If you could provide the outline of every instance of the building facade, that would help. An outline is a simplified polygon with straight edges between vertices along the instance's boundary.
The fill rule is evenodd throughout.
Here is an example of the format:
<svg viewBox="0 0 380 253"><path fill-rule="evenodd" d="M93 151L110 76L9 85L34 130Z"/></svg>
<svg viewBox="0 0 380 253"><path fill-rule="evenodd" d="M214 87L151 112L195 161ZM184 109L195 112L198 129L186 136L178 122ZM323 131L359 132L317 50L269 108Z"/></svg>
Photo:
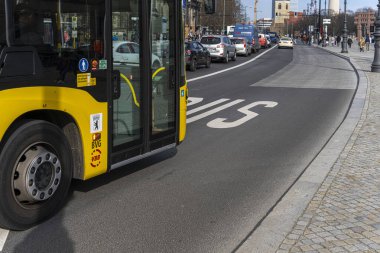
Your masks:
<svg viewBox="0 0 380 253"><path fill-rule="evenodd" d="M269 31L270 31L271 25L272 27L273 19L269 18L261 18L263 19L258 19L256 25L259 30L260 31L264 31L262 32Z"/></svg>
<svg viewBox="0 0 380 253"><path fill-rule="evenodd" d="M290 7L290 1L288 0L276 0L275 3L275 16L274 23L277 24L284 24L286 19L290 18L289 17Z"/></svg>
<svg viewBox="0 0 380 253"><path fill-rule="evenodd" d="M190 35L194 35L196 32L196 30L200 23L200 15L202 4L203 1L199 0L183 0L184 14L185 34L186 38Z"/></svg>
<svg viewBox="0 0 380 253"><path fill-rule="evenodd" d="M372 34L374 31L374 25L376 17L375 16L376 13L374 9L369 8L367 9L362 9L358 11L355 13L354 22L357 28L357 33L356 33L359 38L364 36L367 34Z"/></svg>

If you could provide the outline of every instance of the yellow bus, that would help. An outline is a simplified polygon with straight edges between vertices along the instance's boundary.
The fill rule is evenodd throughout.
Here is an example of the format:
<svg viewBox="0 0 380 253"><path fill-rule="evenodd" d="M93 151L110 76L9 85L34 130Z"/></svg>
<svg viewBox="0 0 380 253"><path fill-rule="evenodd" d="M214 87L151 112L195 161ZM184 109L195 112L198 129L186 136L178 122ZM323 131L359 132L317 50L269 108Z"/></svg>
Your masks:
<svg viewBox="0 0 380 253"><path fill-rule="evenodd" d="M87 180L151 155L173 148L184 140L186 129L186 113L187 91L184 68L183 18L181 1L173 0L3 0L0 4L0 214L0 227L16 230L26 229L54 215L63 205L72 179Z"/></svg>

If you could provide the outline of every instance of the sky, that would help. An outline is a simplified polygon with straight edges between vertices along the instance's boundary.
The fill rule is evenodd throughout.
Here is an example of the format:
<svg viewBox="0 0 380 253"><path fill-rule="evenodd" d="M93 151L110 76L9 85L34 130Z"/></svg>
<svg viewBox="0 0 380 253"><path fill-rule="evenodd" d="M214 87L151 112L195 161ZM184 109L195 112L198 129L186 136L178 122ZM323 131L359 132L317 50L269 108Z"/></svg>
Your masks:
<svg viewBox="0 0 380 253"><path fill-rule="evenodd" d="M347 10L352 10L354 11L360 8L367 7L372 7L373 9L377 9L378 0L347 0ZM272 0L258 0L258 12L257 14L258 18L271 18L272 6ZM247 14L252 20L253 18L253 12L254 0L241 0L241 1L244 6L248 6L247 9ZM307 3L308 3L312 2L309 0L299 0L299 11L302 11L303 9L307 9ZM340 7L343 11L344 7L344 0L340 0ZM322 8L324 8L324 0L320 0L322 1ZM328 0L327 1L327 7L328 5ZM318 0L317 0L317 6L318 4Z"/></svg>

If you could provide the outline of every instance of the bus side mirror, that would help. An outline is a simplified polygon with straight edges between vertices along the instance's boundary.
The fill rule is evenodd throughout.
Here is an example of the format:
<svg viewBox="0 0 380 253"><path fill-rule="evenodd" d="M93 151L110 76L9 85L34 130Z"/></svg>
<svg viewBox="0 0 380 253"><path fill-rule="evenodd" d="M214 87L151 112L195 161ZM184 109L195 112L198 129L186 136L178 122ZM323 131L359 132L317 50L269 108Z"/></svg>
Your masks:
<svg viewBox="0 0 380 253"><path fill-rule="evenodd" d="M113 70L112 77L112 83L113 99L119 99L121 94L121 86L120 71L116 70Z"/></svg>

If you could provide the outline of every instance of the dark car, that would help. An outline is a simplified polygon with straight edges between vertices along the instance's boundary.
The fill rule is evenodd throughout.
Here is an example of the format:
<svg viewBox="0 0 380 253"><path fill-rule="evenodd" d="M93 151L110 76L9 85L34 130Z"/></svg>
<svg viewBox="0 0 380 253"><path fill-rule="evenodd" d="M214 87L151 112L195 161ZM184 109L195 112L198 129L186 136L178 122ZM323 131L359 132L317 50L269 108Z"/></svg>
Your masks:
<svg viewBox="0 0 380 253"><path fill-rule="evenodd" d="M193 42L186 42L185 45L185 57L186 65L189 69L191 71L195 71L198 66L201 65L205 65L206 68L209 68L211 64L211 58L210 53L206 48L202 46L202 44L196 41L191 41Z"/></svg>

